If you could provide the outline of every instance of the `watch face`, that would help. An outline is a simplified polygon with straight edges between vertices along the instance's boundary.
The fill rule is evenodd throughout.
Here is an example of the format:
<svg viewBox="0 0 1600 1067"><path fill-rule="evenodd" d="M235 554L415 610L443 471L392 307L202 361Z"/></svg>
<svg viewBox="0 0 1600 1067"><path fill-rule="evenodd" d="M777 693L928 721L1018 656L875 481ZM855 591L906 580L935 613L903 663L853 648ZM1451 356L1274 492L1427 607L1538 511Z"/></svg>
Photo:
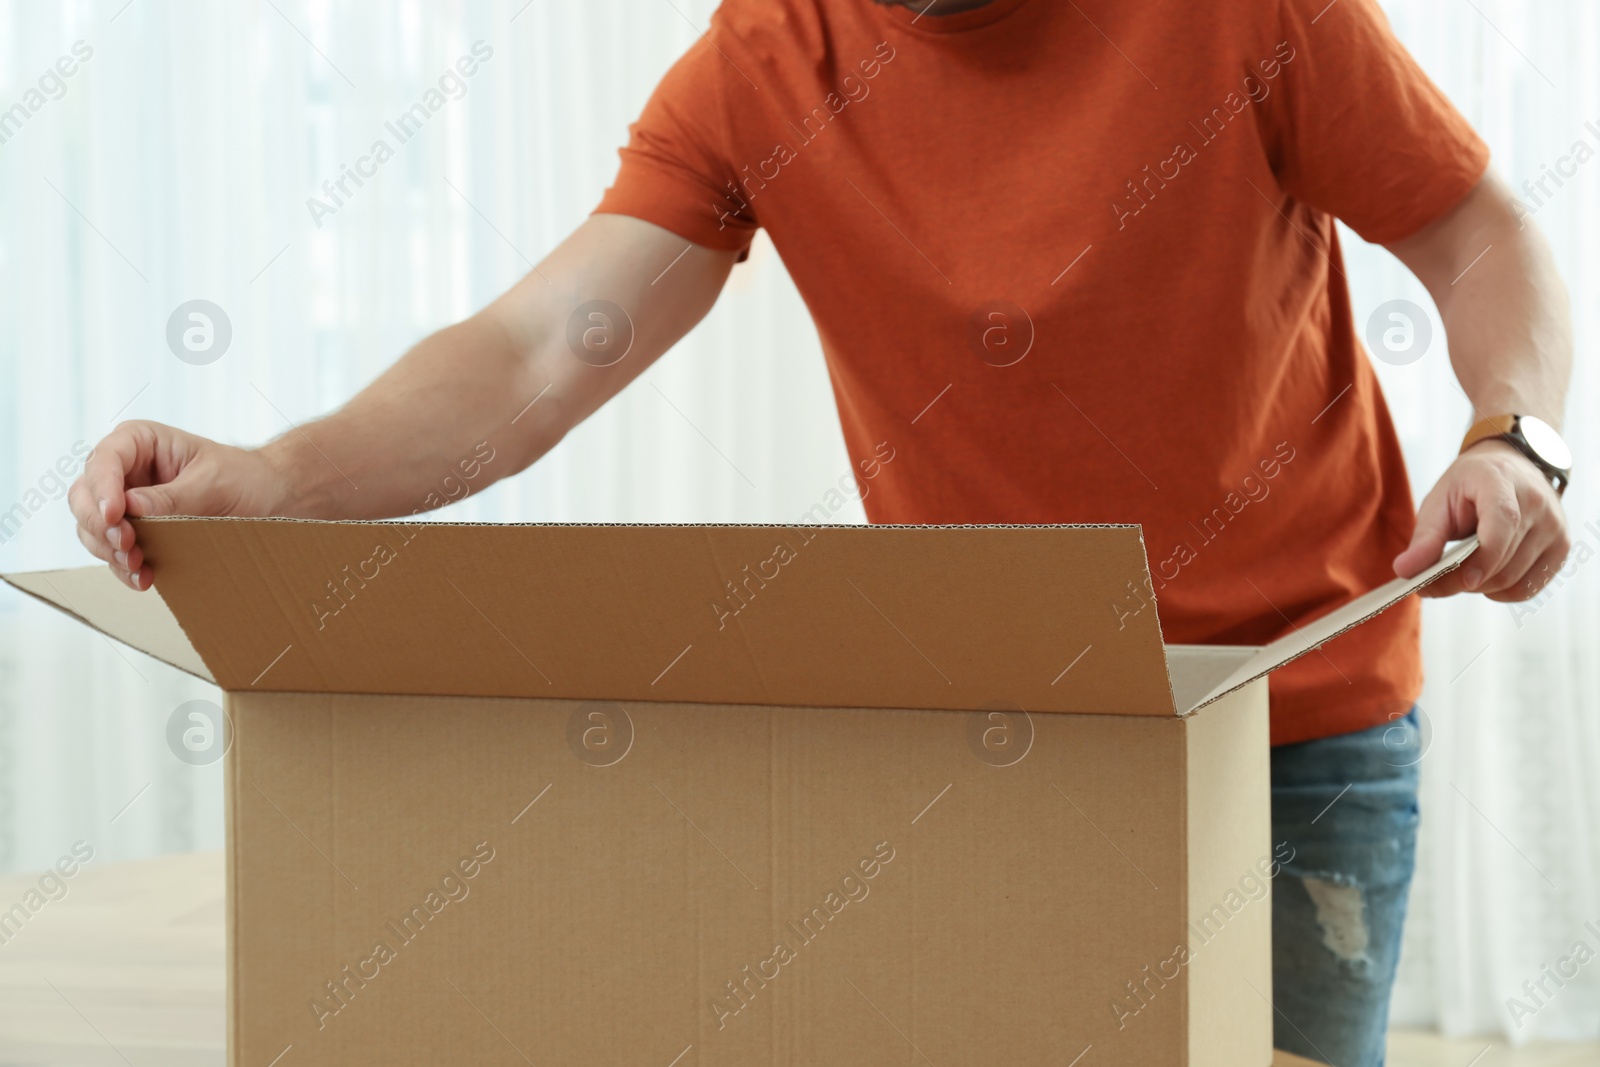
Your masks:
<svg viewBox="0 0 1600 1067"><path fill-rule="evenodd" d="M1545 422L1535 417L1524 416L1519 419L1519 426L1523 437L1536 454L1549 465L1559 470L1569 470L1572 465L1572 457L1569 447L1555 430Z"/></svg>

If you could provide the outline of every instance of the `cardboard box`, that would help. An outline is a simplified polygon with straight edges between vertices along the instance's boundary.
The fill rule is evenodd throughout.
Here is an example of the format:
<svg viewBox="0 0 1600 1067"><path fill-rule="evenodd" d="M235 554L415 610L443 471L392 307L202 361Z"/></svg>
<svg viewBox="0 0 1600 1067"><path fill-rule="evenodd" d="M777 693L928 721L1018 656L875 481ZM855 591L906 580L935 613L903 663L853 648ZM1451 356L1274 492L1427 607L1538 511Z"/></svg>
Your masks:
<svg viewBox="0 0 1600 1067"><path fill-rule="evenodd" d="M13 585L226 692L230 1064L243 1065L514 1063L704 1065L1269 1065L1271 1054L1267 673L1391 604L1464 558L1467 542L1417 581L1392 583L1262 649L1164 645L1138 527L458 526L171 518L137 524L160 596L133 594L99 568L6 576Z"/></svg>

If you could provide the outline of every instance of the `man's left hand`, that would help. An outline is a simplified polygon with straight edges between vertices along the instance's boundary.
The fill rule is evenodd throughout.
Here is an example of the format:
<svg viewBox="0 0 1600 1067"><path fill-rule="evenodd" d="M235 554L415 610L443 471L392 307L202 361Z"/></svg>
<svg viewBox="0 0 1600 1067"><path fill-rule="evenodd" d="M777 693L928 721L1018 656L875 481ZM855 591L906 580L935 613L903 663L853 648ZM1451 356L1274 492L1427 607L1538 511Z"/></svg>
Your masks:
<svg viewBox="0 0 1600 1067"><path fill-rule="evenodd" d="M1509 443L1488 440L1467 450L1453 462L1421 504L1412 544L1393 562L1396 575L1409 578L1439 560L1447 542L1478 533L1479 546L1461 567L1425 587L1421 595L1439 597L1478 591L1498 602L1517 602L1532 598L1555 574L1572 547L1558 494L1543 473Z"/></svg>

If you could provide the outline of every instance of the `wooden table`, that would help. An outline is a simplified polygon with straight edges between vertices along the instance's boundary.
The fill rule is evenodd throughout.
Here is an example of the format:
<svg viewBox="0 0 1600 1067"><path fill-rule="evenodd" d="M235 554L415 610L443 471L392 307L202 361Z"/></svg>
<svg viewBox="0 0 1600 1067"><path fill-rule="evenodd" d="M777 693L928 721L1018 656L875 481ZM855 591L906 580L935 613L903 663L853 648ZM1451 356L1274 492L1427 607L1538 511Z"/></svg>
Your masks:
<svg viewBox="0 0 1600 1067"><path fill-rule="evenodd" d="M218 1067L224 1062L224 907L222 854L213 852L110 865L90 863L69 881L67 896L46 904L0 950L0 1063L36 1067L125 1066ZM37 876L0 875L0 907L8 907L37 885Z"/></svg>

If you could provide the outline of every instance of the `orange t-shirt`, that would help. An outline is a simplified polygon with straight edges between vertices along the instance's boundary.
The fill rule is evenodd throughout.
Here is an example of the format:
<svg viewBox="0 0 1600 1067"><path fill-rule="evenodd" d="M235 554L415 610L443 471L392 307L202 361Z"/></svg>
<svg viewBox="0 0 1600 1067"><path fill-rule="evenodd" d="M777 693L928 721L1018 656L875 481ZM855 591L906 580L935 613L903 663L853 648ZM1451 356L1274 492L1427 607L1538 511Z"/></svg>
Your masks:
<svg viewBox="0 0 1600 1067"><path fill-rule="evenodd" d="M863 0L725 0L708 33L668 73L637 124L600 211L642 218L709 248L741 249L765 227L816 321L851 455L868 462L880 441L896 449L864 504L874 523L1142 523L1163 631L1169 642L1261 644L1385 581L1413 529L1413 505L1396 433L1353 325L1334 217L1375 243L1408 237L1458 203L1485 172L1488 150L1393 38L1373 0L1258 0L1232 3L1005 0L942 18ZM1419 606L1414 598L1271 676L1272 738L1280 744L1367 728L1404 709L1420 690ZM1150 610L1135 595L1112 611Z"/></svg>

